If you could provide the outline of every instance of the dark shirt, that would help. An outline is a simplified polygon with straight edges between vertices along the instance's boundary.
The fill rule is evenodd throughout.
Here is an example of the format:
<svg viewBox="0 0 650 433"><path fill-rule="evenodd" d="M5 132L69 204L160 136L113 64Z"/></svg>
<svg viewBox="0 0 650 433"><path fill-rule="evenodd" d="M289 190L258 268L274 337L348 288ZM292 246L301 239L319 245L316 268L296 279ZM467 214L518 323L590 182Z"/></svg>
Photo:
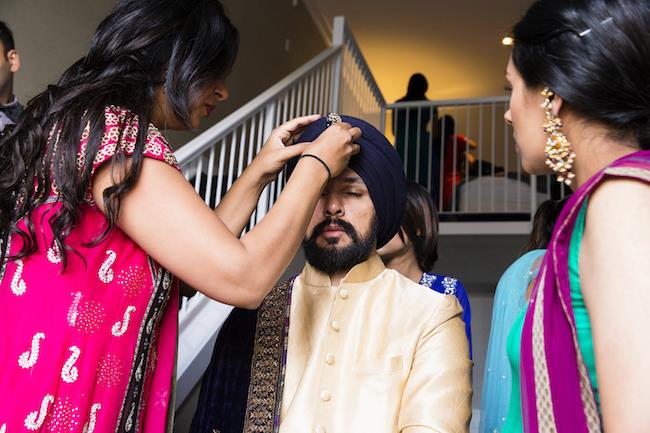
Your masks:
<svg viewBox="0 0 650 433"><path fill-rule="evenodd" d="M23 107L18 101L16 97L14 97L12 102L6 105L0 105L0 132L4 130L7 125L14 124L19 116L23 112Z"/></svg>

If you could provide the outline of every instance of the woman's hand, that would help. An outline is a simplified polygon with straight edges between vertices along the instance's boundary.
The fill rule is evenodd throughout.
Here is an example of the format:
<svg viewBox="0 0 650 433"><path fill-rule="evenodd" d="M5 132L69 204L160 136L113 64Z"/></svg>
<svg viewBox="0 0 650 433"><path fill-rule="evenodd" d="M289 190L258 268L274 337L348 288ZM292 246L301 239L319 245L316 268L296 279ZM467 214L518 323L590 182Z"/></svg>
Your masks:
<svg viewBox="0 0 650 433"><path fill-rule="evenodd" d="M281 125L272 131L265 144L252 162L250 167L261 184L265 185L272 181L282 169L290 159L301 154L304 150L307 143L293 144L293 140L304 130L304 128L320 118L321 116L317 114L313 115L300 117L293 119Z"/></svg>
<svg viewBox="0 0 650 433"><path fill-rule="evenodd" d="M295 118L274 129L263 147L251 164L250 168L262 186L272 181L291 158L301 155L308 147L308 153L318 156L329 166L332 176L339 174L347 165L350 157L359 152L359 146L353 143L361 136L361 130L344 122L335 124L326 129L314 142L293 144L293 140L309 125L322 117L319 114Z"/></svg>

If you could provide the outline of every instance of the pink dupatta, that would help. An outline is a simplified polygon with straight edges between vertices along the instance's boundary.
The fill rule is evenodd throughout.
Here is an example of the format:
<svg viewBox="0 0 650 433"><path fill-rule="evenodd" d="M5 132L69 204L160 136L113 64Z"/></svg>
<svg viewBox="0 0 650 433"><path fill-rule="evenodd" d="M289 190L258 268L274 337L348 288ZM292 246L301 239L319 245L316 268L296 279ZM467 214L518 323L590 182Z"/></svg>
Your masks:
<svg viewBox="0 0 650 433"><path fill-rule="evenodd" d="M603 431L600 416L586 366L579 349L574 315L571 303L568 263L570 240L581 207L590 194L608 177L624 177L636 179L650 183L650 151L639 151L618 160L593 177L573 194L565 206L556 225L551 243L540 268L539 276L528 307L523 329L521 348L521 386L523 425L526 433L546 432L569 433L594 433Z"/></svg>

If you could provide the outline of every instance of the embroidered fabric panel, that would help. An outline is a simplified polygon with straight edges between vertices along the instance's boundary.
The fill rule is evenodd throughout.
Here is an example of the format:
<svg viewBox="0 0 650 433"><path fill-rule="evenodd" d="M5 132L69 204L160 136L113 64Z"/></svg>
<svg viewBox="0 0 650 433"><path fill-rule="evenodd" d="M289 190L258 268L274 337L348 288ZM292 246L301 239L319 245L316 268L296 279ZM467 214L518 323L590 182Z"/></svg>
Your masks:
<svg viewBox="0 0 650 433"><path fill-rule="evenodd" d="M127 155L132 155L135 151L135 145L139 129L139 122L138 117L127 110L116 106L108 106L105 111L105 132L99 149L93 161L92 170L93 174L102 164L112 158L118 150L118 146ZM173 166L179 168L173 152L160 132L156 127L150 124L147 130L147 136L144 151L145 156L164 161ZM87 125L82 135L78 157L78 163L81 167L85 162L85 151L90 133L90 125Z"/></svg>
<svg viewBox="0 0 650 433"><path fill-rule="evenodd" d="M116 433L128 433L138 431L145 402L143 398L145 393L146 373L152 368L151 364L155 362L156 357L154 340L155 336L154 330L158 328L169 299L173 277L170 273L149 259L155 283L153 294L140 328L137 343L125 396L119 416Z"/></svg>
<svg viewBox="0 0 650 433"><path fill-rule="evenodd" d="M277 432L279 428L279 416L284 380L284 368L286 364L286 352L289 324L290 302L293 279L275 287L265 299L258 312L257 324L252 363L246 415L244 427L244 433L262 433Z"/></svg>
<svg viewBox="0 0 650 433"><path fill-rule="evenodd" d="M533 351L535 382L535 387L537 420L539 431L545 433L553 433L556 425L551 397L550 382L546 360L546 354L544 340L543 323L543 310L544 296L543 283L540 284L535 301L534 299L533 332ZM545 269L541 276L541 281L545 282Z"/></svg>

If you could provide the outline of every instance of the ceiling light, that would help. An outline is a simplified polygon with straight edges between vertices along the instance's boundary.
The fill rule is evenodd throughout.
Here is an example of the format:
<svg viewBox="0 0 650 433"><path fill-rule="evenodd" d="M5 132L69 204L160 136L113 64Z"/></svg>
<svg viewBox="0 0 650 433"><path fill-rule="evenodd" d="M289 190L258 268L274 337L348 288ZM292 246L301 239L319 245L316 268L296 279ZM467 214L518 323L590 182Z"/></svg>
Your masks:
<svg viewBox="0 0 650 433"><path fill-rule="evenodd" d="M510 37L511 36L506 36L501 41L504 46L512 46L514 43L514 38Z"/></svg>

